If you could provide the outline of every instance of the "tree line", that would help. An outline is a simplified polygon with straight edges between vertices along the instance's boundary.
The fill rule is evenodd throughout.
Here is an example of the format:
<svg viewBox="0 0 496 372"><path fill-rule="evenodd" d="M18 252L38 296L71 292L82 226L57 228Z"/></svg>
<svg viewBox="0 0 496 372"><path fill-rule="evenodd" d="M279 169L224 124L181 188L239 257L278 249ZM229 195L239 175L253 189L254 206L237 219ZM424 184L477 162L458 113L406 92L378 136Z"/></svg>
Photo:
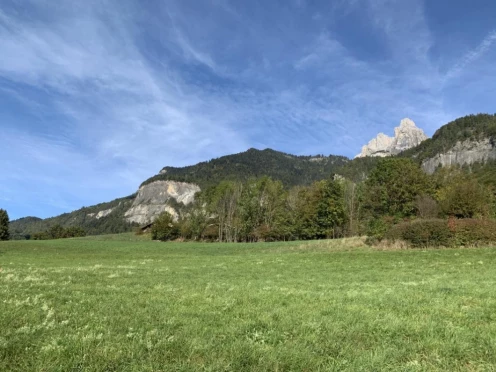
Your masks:
<svg viewBox="0 0 496 372"><path fill-rule="evenodd" d="M86 231L82 228L77 226L73 226L65 228L61 225L57 224L46 230L46 231L35 233L30 237L34 240L41 240L62 239L67 238L82 237L86 236Z"/></svg>
<svg viewBox="0 0 496 372"><path fill-rule="evenodd" d="M416 162L405 158L387 158L379 160L365 181L354 182L337 175L315 182L308 186L296 186L288 189L279 181L264 177L243 182L224 181L199 193L193 205L188 207L182 218L175 223L170 215L164 214L156 221L152 231L152 238L166 240L179 238L194 240L208 240L226 242L243 242L337 238L349 236L364 235L381 238L392 225L408 220L434 218L489 218L494 216L494 193L491 187L480 183L460 168L442 168L432 176L425 174Z"/></svg>

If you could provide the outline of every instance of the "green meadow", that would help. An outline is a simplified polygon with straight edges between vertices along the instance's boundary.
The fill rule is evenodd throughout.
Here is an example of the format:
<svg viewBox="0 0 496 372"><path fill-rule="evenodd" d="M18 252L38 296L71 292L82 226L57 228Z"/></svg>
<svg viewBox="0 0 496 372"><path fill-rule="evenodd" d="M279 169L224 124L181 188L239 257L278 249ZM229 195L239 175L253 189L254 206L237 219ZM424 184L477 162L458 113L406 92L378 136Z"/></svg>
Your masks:
<svg viewBox="0 0 496 372"><path fill-rule="evenodd" d="M244 244L188 243L161 243L124 235L51 241L22 241L0 242L0 371L346 371L496 371L496 249L375 250L367 247L358 239L332 241Z"/></svg>

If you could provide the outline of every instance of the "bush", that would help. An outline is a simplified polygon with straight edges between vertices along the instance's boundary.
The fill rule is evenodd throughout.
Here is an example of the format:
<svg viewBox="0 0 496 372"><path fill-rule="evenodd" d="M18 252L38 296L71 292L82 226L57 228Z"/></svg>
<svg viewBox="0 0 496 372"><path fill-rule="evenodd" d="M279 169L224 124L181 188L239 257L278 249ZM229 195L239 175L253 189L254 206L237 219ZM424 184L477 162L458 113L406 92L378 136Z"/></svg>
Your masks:
<svg viewBox="0 0 496 372"><path fill-rule="evenodd" d="M84 229L80 227L74 226L73 226L65 229L62 236L64 238L69 238L82 237L86 236L86 233Z"/></svg>
<svg viewBox="0 0 496 372"><path fill-rule="evenodd" d="M487 219L450 219L448 224L450 229L454 235L455 239L454 243L458 246L476 246L485 245L493 243L496 243L496 221Z"/></svg>
<svg viewBox="0 0 496 372"><path fill-rule="evenodd" d="M442 246L446 247L455 246L478 246L492 244L496 243L496 221L487 219L462 219L450 218L449 220L437 219L421 219L402 223L392 226L383 238L392 241L397 241L402 240L408 243L413 247L429 247Z"/></svg>
<svg viewBox="0 0 496 372"><path fill-rule="evenodd" d="M382 240L390 229L392 228L397 221L397 219L393 217L387 216L383 216L385 217L371 219L368 224L367 233L368 239L367 237L366 244L372 245Z"/></svg>
<svg viewBox="0 0 496 372"><path fill-rule="evenodd" d="M152 239L154 240L167 241L177 239L180 234L179 226L175 223L171 214L167 212L163 212L163 213L159 215L157 219L155 220L151 230Z"/></svg>
<svg viewBox="0 0 496 372"><path fill-rule="evenodd" d="M386 239L395 241L398 240L403 240L409 243L413 247L445 246L446 247L452 246L454 242L454 234L450 229L446 220L438 219L419 219L394 225L385 235Z"/></svg>

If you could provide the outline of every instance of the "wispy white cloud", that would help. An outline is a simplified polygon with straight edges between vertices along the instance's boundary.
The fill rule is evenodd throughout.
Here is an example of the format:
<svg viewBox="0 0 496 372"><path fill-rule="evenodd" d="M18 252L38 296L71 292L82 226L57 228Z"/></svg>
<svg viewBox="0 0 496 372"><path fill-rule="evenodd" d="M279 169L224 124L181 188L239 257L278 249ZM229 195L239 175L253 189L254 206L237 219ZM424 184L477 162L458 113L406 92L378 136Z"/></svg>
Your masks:
<svg viewBox="0 0 496 372"><path fill-rule="evenodd" d="M11 150L4 147L10 173L0 178L6 196L15 201L15 189L28 191L36 183L46 199L66 210L132 193L140 182L166 165L185 165L253 147L270 147L295 154L330 153L352 156L372 137L393 127L405 116L410 116L430 133L459 113L445 104L440 68L430 58L430 48L436 41L426 19L425 3L421 1L366 0L336 1L330 6L315 7L311 2L299 1L284 3L254 1L235 4L225 0L194 2L172 0L165 3L139 3L131 0L75 3L71 1L55 3L28 1L32 14L16 12L16 1L0 9L0 94L14 100L31 115L21 123L12 112L1 125L11 129L2 133ZM338 34L345 31L334 25L339 19L357 12L370 22L372 35L385 45L383 57L368 59L365 54L354 53L361 45L350 45ZM458 64L464 68L488 51L494 40L490 39Z"/></svg>
<svg viewBox="0 0 496 372"><path fill-rule="evenodd" d="M186 165L223 153L241 151L247 147L243 140L228 124L233 119L225 98L210 96L183 81L180 75L168 68L152 68L127 31L123 20L109 21L89 9L86 14L76 14L56 20L50 24L41 24L18 18L13 14L0 13L0 49L6 52L0 62L0 77L12 82L37 89L42 94L51 96L49 108L63 115L63 122L53 123L43 134L36 130L36 123L32 123L33 134L3 134L3 139L17 150L4 155L11 159L16 159L10 173L16 177L25 177L25 182L36 182L51 186L51 194L56 195L59 189L73 190L74 200L81 200L77 196L83 184L91 190L90 182L98 189L105 189L102 183L111 181L115 197L133 192L141 181L154 174L164 165ZM214 67L208 58L204 57L183 39L176 38L176 42L189 53L186 58L194 58ZM20 90L3 88L4 92L25 105L26 101ZM57 125L63 125L71 137L62 142ZM70 175L74 171L90 181L83 183ZM74 189L59 179L67 180L78 185ZM81 193L96 203L91 193ZM30 109L35 112L41 108L31 105ZM102 198L106 192L92 194ZM15 123L5 123L15 128Z"/></svg>
<svg viewBox="0 0 496 372"><path fill-rule="evenodd" d="M217 67L215 62L211 56L204 52L199 50L194 46L192 44L184 34L182 30L177 26L173 15L167 9L168 21L173 31L175 41L182 51L186 59L192 60L205 65L211 69L216 71Z"/></svg>
<svg viewBox="0 0 496 372"><path fill-rule="evenodd" d="M489 51L489 50L496 41L496 30L493 30L487 34L487 35L478 46L474 49L465 54L453 67L448 70L445 76L445 81L452 79L460 75L464 70L466 68L476 61Z"/></svg>

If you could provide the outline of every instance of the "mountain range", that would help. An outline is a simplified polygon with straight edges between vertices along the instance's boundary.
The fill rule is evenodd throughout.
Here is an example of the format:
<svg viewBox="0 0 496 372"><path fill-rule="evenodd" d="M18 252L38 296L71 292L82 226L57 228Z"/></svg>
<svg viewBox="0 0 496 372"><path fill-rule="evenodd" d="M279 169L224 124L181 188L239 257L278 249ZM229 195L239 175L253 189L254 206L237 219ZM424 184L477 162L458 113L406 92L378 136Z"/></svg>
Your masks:
<svg viewBox="0 0 496 372"><path fill-rule="evenodd" d="M177 218L181 210L194 201L195 193L215 185L224 180L239 181L266 176L280 180L286 188L299 185L308 185L315 181L338 175L356 182L363 181L378 162L380 157L389 156L409 157L418 162L427 173L433 173L440 167L457 165L467 168L486 183L496 184L496 173L493 160L496 160L496 115L480 114L463 117L444 125L429 139L419 127L410 119L404 119L395 130L395 136L391 137L381 134L362 149L361 154L354 159L335 155L297 156L269 149L259 150L253 148L241 153L225 156L185 167L165 167L156 175L144 181L135 194L47 219L27 217L12 221L10 225L12 237L22 238L33 233L46 230L56 224L82 227L90 234L117 233L131 230L134 227L151 221L163 211L168 211Z"/></svg>

